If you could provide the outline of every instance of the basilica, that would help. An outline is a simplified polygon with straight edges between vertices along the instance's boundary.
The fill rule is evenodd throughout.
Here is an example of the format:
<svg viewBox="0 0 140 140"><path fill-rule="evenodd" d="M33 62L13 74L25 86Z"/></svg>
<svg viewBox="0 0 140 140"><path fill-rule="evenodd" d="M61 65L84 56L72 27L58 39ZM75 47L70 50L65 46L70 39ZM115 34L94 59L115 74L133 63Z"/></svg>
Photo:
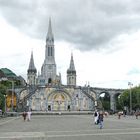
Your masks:
<svg viewBox="0 0 140 140"><path fill-rule="evenodd" d="M61 77L61 73L57 74L57 65L55 61L55 52L54 41L54 37L52 29L51 19L49 19L48 32L47 31L45 50L45 58L43 64L41 68L41 73L37 73L37 69L36 69L33 56L33 52L31 52L31 57L29 62L29 66L27 70L27 82L28 88L22 91L20 95L20 99L26 99L26 106L31 109L35 111L64 111L71 110L75 111L80 110L92 110L94 105L95 104L93 98L94 99L97 100L93 92L92 95L93 99L85 93L80 87L76 85L76 78L77 78L73 55L72 53L71 55L69 68L66 70L67 78L67 85L63 85L62 82Z"/></svg>

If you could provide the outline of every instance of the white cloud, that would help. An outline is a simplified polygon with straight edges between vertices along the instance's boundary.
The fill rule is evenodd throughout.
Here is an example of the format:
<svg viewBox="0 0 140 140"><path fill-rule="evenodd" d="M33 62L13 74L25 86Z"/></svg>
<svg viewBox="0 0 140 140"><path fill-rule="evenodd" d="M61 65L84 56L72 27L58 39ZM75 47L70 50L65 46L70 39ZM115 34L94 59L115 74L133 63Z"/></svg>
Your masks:
<svg viewBox="0 0 140 140"><path fill-rule="evenodd" d="M75 67L77 72L77 85L84 85L89 82L91 86L99 87L116 88L128 88L128 81L132 82L134 86L140 84L140 62L139 64L140 57L139 52L140 54L140 48L139 46L140 42L139 38L140 34L140 29L135 30L135 31L124 34L124 33L117 34L114 38L109 40L107 44L102 44L98 50L96 45L96 50L84 51L84 52L77 49L81 47L74 47L78 44L73 42L69 42L65 39L57 40L58 35L59 34L58 30L55 30L58 25L53 24L54 33L55 39L55 52L57 68L57 72L61 72L62 78L63 83L66 84L66 72L69 66L71 54L73 51ZM32 49L34 53L34 59L35 65L38 71L40 71L42 65L45 57L45 39L47 32L47 24L43 40L36 39L23 33L18 27L14 26L1 15L0 18L0 68L5 67L9 68L18 75L23 76L26 80L26 76L30 58L31 53ZM90 34L87 29L86 34L87 34L86 43L90 38ZM92 45L89 43L92 46L88 46L88 48L94 48L94 44ZM59 22L57 20L56 24ZM27 27L26 25L22 27ZM31 32L33 29L31 27ZM57 34L55 37L55 32ZM87 23L87 27L89 23Z"/></svg>

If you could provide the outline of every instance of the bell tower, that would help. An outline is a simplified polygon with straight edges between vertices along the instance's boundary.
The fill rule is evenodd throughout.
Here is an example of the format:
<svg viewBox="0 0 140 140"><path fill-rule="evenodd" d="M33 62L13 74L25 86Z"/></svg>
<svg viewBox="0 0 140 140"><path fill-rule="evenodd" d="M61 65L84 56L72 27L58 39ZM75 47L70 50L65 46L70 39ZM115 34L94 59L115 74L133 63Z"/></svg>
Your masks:
<svg viewBox="0 0 140 140"><path fill-rule="evenodd" d="M49 84L53 83L54 80L55 82L56 76L56 70L55 55L54 41L54 37L52 32L51 19L49 19L49 23L47 36L46 38L45 53L45 59L41 69L41 75L44 79L45 84Z"/></svg>
<svg viewBox="0 0 140 140"><path fill-rule="evenodd" d="M30 85L36 85L36 75L37 71L34 64L33 52L31 52L31 56L29 66L27 72L27 83Z"/></svg>
<svg viewBox="0 0 140 140"><path fill-rule="evenodd" d="M67 85L74 86L76 86L76 72L74 64L73 55L72 53L71 56L71 57L69 69L67 71Z"/></svg>

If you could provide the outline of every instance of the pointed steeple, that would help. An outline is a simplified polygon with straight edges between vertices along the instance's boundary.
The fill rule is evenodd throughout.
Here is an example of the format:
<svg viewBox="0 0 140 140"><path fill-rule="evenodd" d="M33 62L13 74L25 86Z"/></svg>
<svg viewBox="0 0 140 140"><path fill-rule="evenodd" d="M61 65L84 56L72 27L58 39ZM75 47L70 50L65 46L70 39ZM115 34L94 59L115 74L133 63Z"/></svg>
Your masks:
<svg viewBox="0 0 140 140"><path fill-rule="evenodd" d="M73 58L73 54L71 52L71 57L69 70L71 71L75 71L75 67Z"/></svg>
<svg viewBox="0 0 140 140"><path fill-rule="evenodd" d="M76 72L73 58L73 54L71 54L71 57L69 69L67 71L67 85L74 86L76 86Z"/></svg>
<svg viewBox="0 0 140 140"><path fill-rule="evenodd" d="M52 32L51 19L49 19L49 22L47 35L46 39L45 52L45 59L41 69L41 77L39 81L44 81L40 83L43 85L44 83L44 85L48 84L52 84L54 80L55 82L56 78L56 75L57 69L55 61L55 52L54 41L54 37Z"/></svg>
<svg viewBox="0 0 140 140"><path fill-rule="evenodd" d="M36 73L37 71L34 64L33 53L34 52L31 52L31 56L28 70L28 73L32 72Z"/></svg>
<svg viewBox="0 0 140 140"><path fill-rule="evenodd" d="M49 40L54 41L54 37L52 32L51 19L52 18L49 18L49 22L48 31L46 39L46 41L51 41Z"/></svg>

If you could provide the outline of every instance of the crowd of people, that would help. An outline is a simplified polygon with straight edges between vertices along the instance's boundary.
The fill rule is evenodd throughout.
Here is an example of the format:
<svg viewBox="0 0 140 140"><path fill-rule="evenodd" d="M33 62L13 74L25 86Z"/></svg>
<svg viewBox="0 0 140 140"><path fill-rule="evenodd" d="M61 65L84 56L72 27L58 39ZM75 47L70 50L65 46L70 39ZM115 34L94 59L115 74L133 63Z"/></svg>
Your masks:
<svg viewBox="0 0 140 140"><path fill-rule="evenodd" d="M99 128L102 129L103 128L103 124L104 116L107 117L109 114L106 112L94 110L96 111L93 113L94 121L95 125L99 125ZM116 114L118 117L118 119L121 119L121 116L125 117L127 115L126 111L120 111L117 113ZM140 111L136 111L132 113L134 114L132 115L136 115L135 116L137 120L139 115L140 117Z"/></svg>
<svg viewBox="0 0 140 140"><path fill-rule="evenodd" d="M103 127L104 116L108 117L107 116L109 115L108 112L106 112L95 110L94 114L93 112L94 121L95 125L99 125L99 128L102 129ZM31 110L26 111L28 112L24 111L22 114L24 122L27 120L28 121L32 120L31 119L31 114L32 114ZM119 111L117 114L118 115L118 119L120 119L123 114L124 118L126 115L126 114L127 113ZM140 115L139 111L134 113L136 117L137 120L139 115Z"/></svg>

